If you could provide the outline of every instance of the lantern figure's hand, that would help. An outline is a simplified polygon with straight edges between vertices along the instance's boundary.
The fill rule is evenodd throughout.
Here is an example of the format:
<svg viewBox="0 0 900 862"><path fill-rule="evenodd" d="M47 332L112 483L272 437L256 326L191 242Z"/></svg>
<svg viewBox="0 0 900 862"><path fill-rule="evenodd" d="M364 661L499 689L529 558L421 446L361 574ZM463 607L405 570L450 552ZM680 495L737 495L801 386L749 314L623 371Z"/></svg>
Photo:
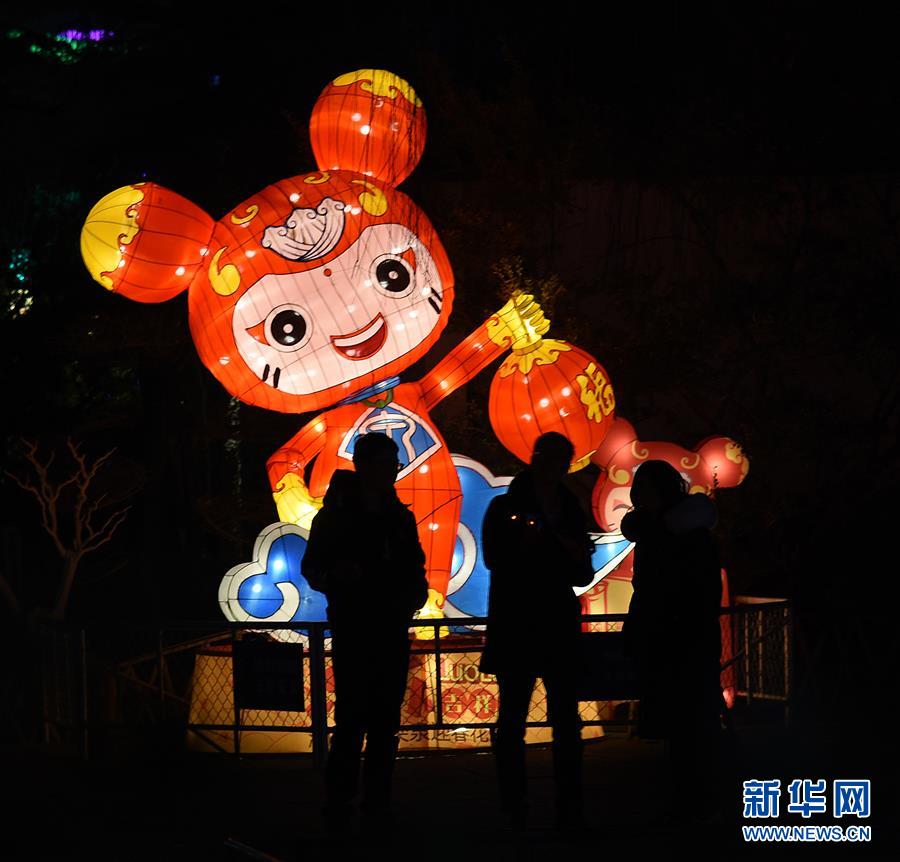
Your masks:
<svg viewBox="0 0 900 862"><path fill-rule="evenodd" d="M550 323L543 313L542 309L531 294L516 292L496 314L499 319L492 327L488 324L490 336L495 342L500 338L508 338L511 349L520 349L537 343L549 329Z"/></svg>
<svg viewBox="0 0 900 862"><path fill-rule="evenodd" d="M317 497L312 495L300 476L294 473L286 473L275 488L273 494L280 521L296 524L309 530L313 518L322 506L323 497Z"/></svg>
<svg viewBox="0 0 900 862"><path fill-rule="evenodd" d="M439 619L444 617L443 608L445 597L436 590L429 588L428 593L428 598L425 604L416 614L417 619ZM434 627L415 628L414 634L416 639L423 640L435 639L438 628L440 637L445 637L449 635L449 630L446 626Z"/></svg>

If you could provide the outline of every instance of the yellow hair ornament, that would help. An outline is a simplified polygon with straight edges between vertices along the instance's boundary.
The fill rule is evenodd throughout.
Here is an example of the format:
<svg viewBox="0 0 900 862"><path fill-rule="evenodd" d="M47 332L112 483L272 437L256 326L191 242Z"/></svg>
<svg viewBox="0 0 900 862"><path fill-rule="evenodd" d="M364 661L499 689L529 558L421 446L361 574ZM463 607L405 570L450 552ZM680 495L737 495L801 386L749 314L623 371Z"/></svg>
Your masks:
<svg viewBox="0 0 900 862"><path fill-rule="evenodd" d="M238 270L233 264L227 264L220 271L218 266L221 255L226 251L227 245L217 251L213 257L208 271L209 279L214 291L220 296L231 296L240 286L240 275Z"/></svg>
<svg viewBox="0 0 900 862"><path fill-rule="evenodd" d="M248 207L246 211L246 216L240 217L234 214L231 215L231 222L236 225L243 225L247 224L255 218L259 211L259 206L254 204Z"/></svg>
<svg viewBox="0 0 900 862"><path fill-rule="evenodd" d="M725 454L726 458L734 463L739 464L744 460L744 457L742 447L738 444L734 442L728 442L725 447Z"/></svg>
<svg viewBox="0 0 900 862"><path fill-rule="evenodd" d="M352 180L350 184L355 184L364 186L365 190L359 194L358 199L360 204L364 211L373 216L380 216L384 214L388 207L387 200L382 190L370 182L361 180Z"/></svg>
<svg viewBox="0 0 900 862"><path fill-rule="evenodd" d="M627 485L632 477L630 471L624 468L619 468L615 465L611 465L608 470L609 479L615 484L620 485Z"/></svg>
<svg viewBox="0 0 900 862"><path fill-rule="evenodd" d="M401 95L411 104L417 107L422 107L422 103L417 96L414 90L405 80L394 74L383 70L365 69L338 76L333 82L335 86L349 86L358 82L363 82L360 87L373 95L396 100L397 94Z"/></svg>
<svg viewBox="0 0 900 862"><path fill-rule="evenodd" d="M645 448L639 448L637 439L631 443L631 452L633 457L637 460L644 460L648 458L649 454L649 450Z"/></svg>

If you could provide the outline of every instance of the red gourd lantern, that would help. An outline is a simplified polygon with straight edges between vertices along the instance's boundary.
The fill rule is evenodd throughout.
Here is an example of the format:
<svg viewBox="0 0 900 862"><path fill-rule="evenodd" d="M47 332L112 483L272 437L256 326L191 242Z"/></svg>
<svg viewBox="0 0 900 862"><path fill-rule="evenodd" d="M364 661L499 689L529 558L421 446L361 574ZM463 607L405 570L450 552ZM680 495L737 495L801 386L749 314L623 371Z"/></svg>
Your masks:
<svg viewBox="0 0 900 862"><path fill-rule="evenodd" d="M571 441L575 449L570 473L584 467L605 437L614 420L615 397L607 373L597 360L585 351L566 341L541 337L550 325L544 320L531 329L528 342L513 345L512 353L503 362L495 374L490 390L489 417L496 436L507 449L525 463L530 462L534 443L539 436L550 431L561 433Z"/></svg>

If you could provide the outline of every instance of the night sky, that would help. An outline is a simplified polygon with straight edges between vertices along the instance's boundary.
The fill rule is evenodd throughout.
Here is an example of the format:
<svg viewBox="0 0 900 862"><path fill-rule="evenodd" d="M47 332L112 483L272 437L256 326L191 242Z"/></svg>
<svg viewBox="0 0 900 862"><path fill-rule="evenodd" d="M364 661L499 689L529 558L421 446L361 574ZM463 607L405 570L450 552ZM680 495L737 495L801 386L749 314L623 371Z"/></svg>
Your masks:
<svg viewBox="0 0 900 862"><path fill-rule="evenodd" d="M217 618L216 590L224 570L247 556L258 529L275 519L264 462L307 418L229 406L229 396L203 367L190 340L185 296L151 308L106 293L88 276L78 253L81 222L94 202L120 185L150 179L188 197L216 217L273 181L315 168L307 133L310 108L329 79L358 68L385 68L408 80L423 100L429 121L425 156L403 188L431 217L448 251L458 283L453 317L439 344L404 379L422 373L504 301L497 264L518 259L531 285L557 284L552 332L591 351L609 370L619 407L645 440L668 440L689 448L713 433L731 436L744 445L753 466L743 487L721 492L719 535L735 593L794 597L808 645L868 608L867 594L886 595L895 567L882 568L872 542L892 526L890 508L898 489L897 427L900 366L894 322L900 261L900 146L895 32L883 13L828 11L816 3L640 8L552 6L526 17L465 4L433 17L424 5L387 5L354 15L292 4L262 3L258 12L186 11L180 3L147 3L125 15L86 5L43 13L5 11L2 39L5 204L0 235L5 469L24 473L20 437L60 453L68 435L93 456L116 449L100 480L109 505L132 507L115 539L85 561L68 608L71 620ZM60 567L31 498L3 479L3 568L25 606L49 602ZM479 458L498 474L516 471L516 460L483 434L492 366L433 413L452 450ZM91 44L60 43L55 34L95 29L115 34ZM591 466L570 479L587 507L598 469ZM843 669L859 683L875 682L875 671L861 661ZM891 634L875 630L871 653L897 650Z"/></svg>

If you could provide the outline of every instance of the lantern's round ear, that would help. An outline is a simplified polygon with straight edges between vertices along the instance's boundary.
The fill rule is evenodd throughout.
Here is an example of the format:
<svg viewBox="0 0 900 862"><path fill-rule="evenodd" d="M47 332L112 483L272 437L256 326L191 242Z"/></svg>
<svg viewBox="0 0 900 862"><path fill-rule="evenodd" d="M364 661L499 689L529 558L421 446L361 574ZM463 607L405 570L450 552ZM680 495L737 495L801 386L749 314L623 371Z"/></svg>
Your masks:
<svg viewBox="0 0 900 862"><path fill-rule="evenodd" d="M637 434L631 423L620 417L616 417L610 429L600 445L591 456L591 461L603 470L607 468L615 454L624 446L629 445L637 440Z"/></svg>
<svg viewBox="0 0 900 862"><path fill-rule="evenodd" d="M737 442L727 437L712 437L702 442L695 450L712 471L716 486L721 487L734 487L740 484L749 472L749 458Z"/></svg>
<svg viewBox="0 0 900 862"><path fill-rule="evenodd" d="M143 183L122 187L104 197L92 208L82 228L81 241L82 257L93 278L106 288L141 302L162 302L187 289L200 267L207 252L214 225L213 219L200 208L176 193L152 183Z"/></svg>
<svg viewBox="0 0 900 862"><path fill-rule="evenodd" d="M427 127L423 104L409 83L395 74L383 70L363 69L339 76L326 86L314 106L310 121L310 139L318 167L323 171L343 169L356 172L395 187L414 170L423 153Z"/></svg>

